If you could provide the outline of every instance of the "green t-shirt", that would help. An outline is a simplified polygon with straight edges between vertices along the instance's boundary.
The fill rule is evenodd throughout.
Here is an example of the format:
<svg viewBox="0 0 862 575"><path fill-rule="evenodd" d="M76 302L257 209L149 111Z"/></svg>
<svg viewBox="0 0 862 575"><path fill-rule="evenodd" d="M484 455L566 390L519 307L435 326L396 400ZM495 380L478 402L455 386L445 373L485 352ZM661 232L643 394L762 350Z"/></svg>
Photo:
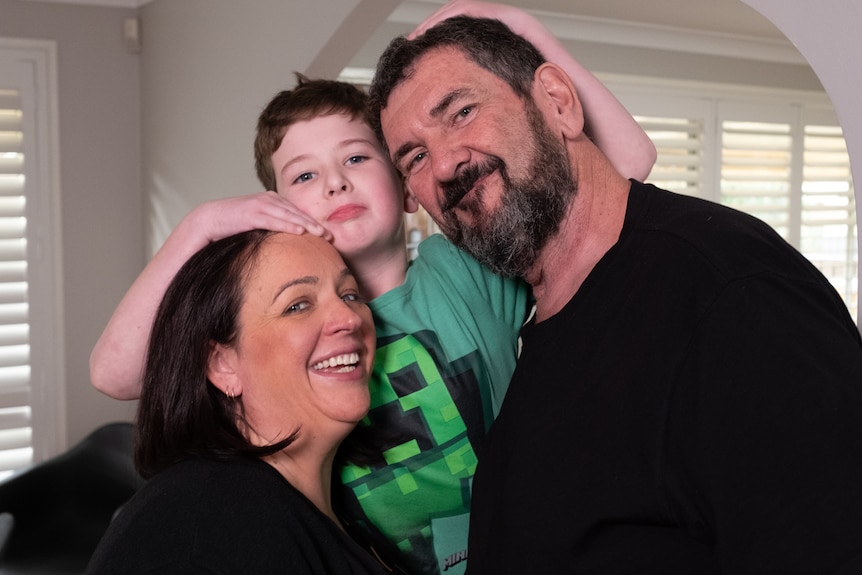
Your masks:
<svg viewBox="0 0 862 575"><path fill-rule="evenodd" d="M463 573L465 566L471 485L484 437L503 400L517 358L517 337L532 298L524 282L498 277L437 234L419 245L419 256L410 266L405 283L370 302L377 332L377 353L371 383L371 409L343 450L347 457L362 463L349 463L341 469L341 481L347 488L349 513L354 525L367 528L366 520L399 549L413 573Z"/></svg>

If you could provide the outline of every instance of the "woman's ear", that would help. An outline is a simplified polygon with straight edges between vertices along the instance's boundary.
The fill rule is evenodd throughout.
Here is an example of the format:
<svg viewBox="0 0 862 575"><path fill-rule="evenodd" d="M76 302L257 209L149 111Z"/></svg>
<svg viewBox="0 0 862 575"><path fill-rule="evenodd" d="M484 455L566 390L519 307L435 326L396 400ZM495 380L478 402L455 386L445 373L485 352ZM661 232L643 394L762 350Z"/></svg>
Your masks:
<svg viewBox="0 0 862 575"><path fill-rule="evenodd" d="M550 120L555 120L560 129L562 134L566 139L573 140L582 135L584 130L584 120L583 109L575 87L567 73L560 67L547 61L536 70L534 80L534 98L541 111L546 114L550 113L549 125L553 125Z"/></svg>
<svg viewBox="0 0 862 575"><path fill-rule="evenodd" d="M239 379L237 369L237 355L235 349L218 343L211 343L207 365L207 376L210 382L227 396L232 399L242 395L242 384Z"/></svg>

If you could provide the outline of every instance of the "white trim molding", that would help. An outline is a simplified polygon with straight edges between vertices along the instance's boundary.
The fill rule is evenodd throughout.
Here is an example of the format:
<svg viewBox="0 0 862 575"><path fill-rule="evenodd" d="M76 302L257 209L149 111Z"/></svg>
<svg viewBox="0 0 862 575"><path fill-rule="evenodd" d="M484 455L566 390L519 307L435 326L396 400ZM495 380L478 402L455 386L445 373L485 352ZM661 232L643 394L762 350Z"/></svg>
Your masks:
<svg viewBox="0 0 862 575"><path fill-rule="evenodd" d="M668 26L616 19L610 19L541 11L528 10L560 39L598 43L640 48L656 49L791 64L807 64L806 60L789 41ZM417 25L444 4L444 0L407 0L388 17L390 22Z"/></svg>

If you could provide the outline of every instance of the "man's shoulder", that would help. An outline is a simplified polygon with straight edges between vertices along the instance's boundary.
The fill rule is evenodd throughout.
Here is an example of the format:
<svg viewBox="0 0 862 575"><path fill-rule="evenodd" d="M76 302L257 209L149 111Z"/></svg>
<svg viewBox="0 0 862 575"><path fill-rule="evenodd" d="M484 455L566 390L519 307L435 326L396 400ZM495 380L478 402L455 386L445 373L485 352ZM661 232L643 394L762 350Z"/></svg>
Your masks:
<svg viewBox="0 0 862 575"><path fill-rule="evenodd" d="M721 271L730 275L748 274L770 269L792 274L800 272L807 276L811 271L811 266L804 257L765 222L744 212L710 201L669 191L651 185L634 182L628 204L632 217L627 216L627 228L642 243L646 238L654 247L657 241L666 255L679 254L687 258L702 258Z"/></svg>

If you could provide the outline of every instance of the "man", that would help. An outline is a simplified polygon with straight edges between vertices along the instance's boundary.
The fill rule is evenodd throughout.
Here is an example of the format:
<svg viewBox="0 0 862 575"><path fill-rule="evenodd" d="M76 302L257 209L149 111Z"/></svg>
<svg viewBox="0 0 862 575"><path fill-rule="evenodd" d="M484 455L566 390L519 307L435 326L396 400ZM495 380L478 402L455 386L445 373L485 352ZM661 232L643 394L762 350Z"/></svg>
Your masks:
<svg viewBox="0 0 862 575"><path fill-rule="evenodd" d="M862 339L844 304L821 273L763 223L739 212L622 178L585 134L581 102L568 76L498 21L456 17L438 24L412 40L395 39L380 59L371 94L371 116L406 184L454 242L497 271L524 278L533 286L537 307L535 319L522 331L523 351L500 414L492 428L474 481L468 574L533 573L862 573Z"/></svg>

